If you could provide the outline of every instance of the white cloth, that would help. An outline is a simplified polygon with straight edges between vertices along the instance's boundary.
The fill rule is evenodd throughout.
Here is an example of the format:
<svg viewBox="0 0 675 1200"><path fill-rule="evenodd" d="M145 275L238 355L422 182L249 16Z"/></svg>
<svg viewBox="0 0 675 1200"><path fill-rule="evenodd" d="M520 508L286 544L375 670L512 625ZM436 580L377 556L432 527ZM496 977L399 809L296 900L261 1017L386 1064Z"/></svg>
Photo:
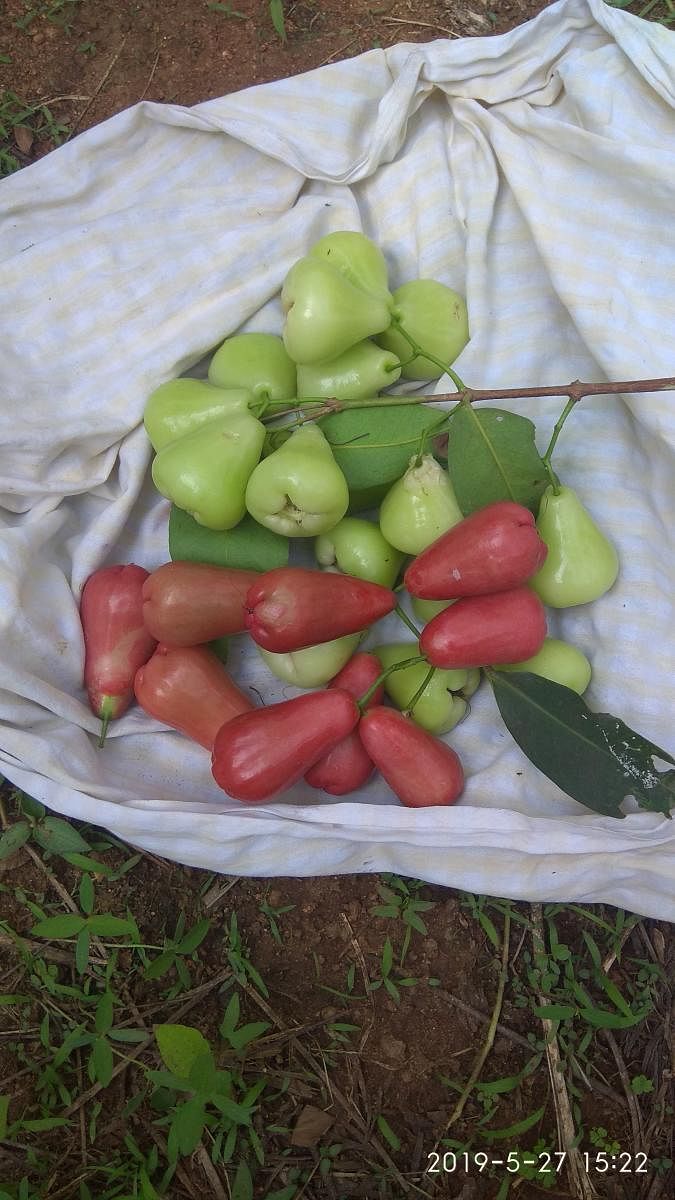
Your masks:
<svg viewBox="0 0 675 1200"><path fill-rule="evenodd" d="M213 783L207 752L134 709L111 727L104 751L95 749L97 726L82 689L83 647L77 604L84 579L103 563L134 561L152 569L167 559L167 506L149 482L150 449L140 421L149 391L197 364L221 339L241 328L280 331L279 290L286 271L314 240L332 229L361 228L384 248L393 287L414 276L435 277L467 294L472 339L455 366L470 386L511 386L674 374L675 34L593 0L563 0L505 36L400 45L189 108L143 102L113 117L1 184L0 244L2 353L0 363L0 766L6 777L56 811L103 825L134 844L188 864L253 877L389 870L456 887L517 898L609 902L652 916L675 919L674 821L635 810L623 821L594 816L570 799L527 762L505 729L486 685L476 695L470 718L451 735L469 776L462 800L449 810L406 811L374 780L356 801L334 802L302 786L281 801L249 809L229 800ZM673 700L675 395L584 400L562 432L555 465L619 547L622 574L613 591L596 604L553 615L549 628L585 649L594 664L589 704L615 714L671 753ZM279 698L254 650L241 638L231 658L237 678ZM562 402L535 400L515 406L535 420L544 446Z"/></svg>

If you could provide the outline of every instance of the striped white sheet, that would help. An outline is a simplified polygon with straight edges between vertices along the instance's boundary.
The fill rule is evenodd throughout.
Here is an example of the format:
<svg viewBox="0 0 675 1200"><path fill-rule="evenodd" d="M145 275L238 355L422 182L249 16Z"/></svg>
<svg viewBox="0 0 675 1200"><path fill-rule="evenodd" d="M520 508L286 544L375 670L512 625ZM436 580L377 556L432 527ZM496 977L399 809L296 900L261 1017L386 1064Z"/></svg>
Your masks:
<svg viewBox="0 0 675 1200"><path fill-rule="evenodd" d="M76 603L85 577L104 562L135 561L152 568L167 559L166 506L148 481L149 447L140 423L146 396L157 384L196 365L224 336L241 328L280 330L278 291L286 271L316 238L333 228L360 228L381 242L394 286L413 276L432 276L467 292L472 340L455 366L476 387L674 374L675 35L594 0L562 0L507 36L397 46L187 109L143 102L86 133L0 186L0 327L0 770L55 810L104 825L134 843L180 861L227 872L265 876L391 870L463 888L528 899L604 900L655 916L675 918L674 824L657 815L633 811L623 822L595 817L567 798L522 758L482 688L469 719L451 736L468 770L466 793L454 809L410 812L374 780L355 802L331 802L300 786L283 802L244 809L214 787L206 753L135 709L113 727L104 752L95 750L96 725L81 688L83 650ZM613 712L672 752L675 400L666 393L584 401L564 431L555 465L620 547L621 580L603 601L551 616L551 631L578 643L594 661L590 704ZM255 652L241 638L231 659L236 676L279 699ZM517 407L536 421L543 447L561 405L556 401L527 401Z"/></svg>

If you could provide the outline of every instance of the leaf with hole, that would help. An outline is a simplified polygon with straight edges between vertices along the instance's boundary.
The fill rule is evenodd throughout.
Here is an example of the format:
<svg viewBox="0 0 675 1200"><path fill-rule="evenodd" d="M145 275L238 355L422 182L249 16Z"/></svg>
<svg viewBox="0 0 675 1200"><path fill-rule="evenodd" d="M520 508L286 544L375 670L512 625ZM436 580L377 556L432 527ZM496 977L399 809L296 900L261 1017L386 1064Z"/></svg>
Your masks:
<svg viewBox="0 0 675 1200"><path fill-rule="evenodd" d="M448 468L459 506L465 515L499 500L512 500L537 513L541 497L550 480L535 444L535 425L525 417L500 409L462 404L452 418L448 441Z"/></svg>
<svg viewBox="0 0 675 1200"><path fill-rule="evenodd" d="M530 673L503 674L488 668L486 672L490 680L501 715L512 736L532 763L571 797L595 812L617 818L625 817L620 806L627 797L634 797L642 809L668 815L675 802L675 770L657 772L653 757L675 764L675 759L610 714L592 712L581 697L566 687Z"/></svg>

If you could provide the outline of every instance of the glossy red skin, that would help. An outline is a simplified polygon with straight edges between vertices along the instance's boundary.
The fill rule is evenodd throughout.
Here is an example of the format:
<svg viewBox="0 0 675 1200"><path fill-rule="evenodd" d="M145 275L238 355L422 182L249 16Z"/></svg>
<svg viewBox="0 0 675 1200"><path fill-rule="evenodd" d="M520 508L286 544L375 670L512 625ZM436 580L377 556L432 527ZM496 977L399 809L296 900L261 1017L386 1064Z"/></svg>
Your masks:
<svg viewBox="0 0 675 1200"><path fill-rule="evenodd" d="M212 773L217 784L232 797L246 803L257 803L276 797L302 778L313 764L353 730L359 719L359 710L355 700L348 692L338 688L312 693L306 693L289 700L258 709L235 718L220 729L215 739L212 758Z"/></svg>
<svg viewBox="0 0 675 1200"><path fill-rule="evenodd" d="M357 731L353 730L349 735L335 746L310 769L305 776L305 781L312 786L334 795L348 794L362 786L373 773L374 765L366 751ZM363 651L355 654L333 680L328 684L329 688L342 688L358 699L368 691L382 673L381 664L375 655ZM381 703L385 688L380 684L367 704L367 709Z"/></svg>
<svg viewBox="0 0 675 1200"><path fill-rule="evenodd" d="M264 649L277 653L291 652L363 630L393 610L396 604L396 597L390 589L346 575L298 567L280 567L263 574L249 590L246 599L247 614L246 626L254 641Z"/></svg>
<svg viewBox="0 0 675 1200"><path fill-rule="evenodd" d="M150 575L143 586L143 618L147 629L159 641L167 645L186 646L202 644L220 637L241 633L245 630L245 603L247 591L260 576L258 572L183 561L165 563Z"/></svg>
<svg viewBox="0 0 675 1200"><path fill-rule="evenodd" d="M411 595L425 599L452 599L509 590L522 584L539 570L546 558L547 547L537 531L534 517L529 510L514 502L500 501L478 510L450 529L419 555L407 568L404 579L405 585Z"/></svg>
<svg viewBox="0 0 675 1200"><path fill-rule="evenodd" d="M153 655L157 641L145 628L142 611L142 588L148 576L146 569L134 564L123 564L100 569L87 579L81 595L80 610L85 649L84 683L92 710L99 717L104 715L104 705L109 719L116 719L126 711L134 698L133 684L136 671Z"/></svg>
<svg viewBox="0 0 675 1200"><path fill-rule="evenodd" d="M136 699L145 712L181 732L210 751L218 731L227 721L254 708L253 703L235 684L216 655L204 646L172 647L160 644L148 662L137 671L134 686Z"/></svg>
<svg viewBox="0 0 675 1200"><path fill-rule="evenodd" d="M504 592L463 598L437 615L425 627L420 638L420 651L432 665L445 668L471 668L526 660L538 652L546 637L546 616L544 607L536 594L525 586Z"/></svg>
<svg viewBox="0 0 675 1200"><path fill-rule="evenodd" d="M414 808L452 805L461 794L464 784L464 774L460 759L454 750L395 709L378 705L362 716L358 731L364 747L390 787L404 806Z"/></svg>

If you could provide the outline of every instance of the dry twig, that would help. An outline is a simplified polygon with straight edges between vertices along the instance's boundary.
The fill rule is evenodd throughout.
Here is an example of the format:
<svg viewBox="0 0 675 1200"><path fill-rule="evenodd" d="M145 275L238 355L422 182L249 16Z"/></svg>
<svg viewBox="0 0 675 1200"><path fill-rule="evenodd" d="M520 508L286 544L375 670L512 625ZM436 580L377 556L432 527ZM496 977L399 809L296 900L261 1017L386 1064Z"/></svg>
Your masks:
<svg viewBox="0 0 675 1200"><path fill-rule="evenodd" d="M484 1042L476 1058L468 1080L452 1112L445 1125L442 1133L436 1140L434 1151L437 1152L443 1138L461 1116L471 1093L480 1077L483 1068L494 1042L498 1027L508 973L508 961L510 945L510 913L505 910L500 970L496 995L492 1014Z"/></svg>
<svg viewBox="0 0 675 1200"><path fill-rule="evenodd" d="M565 1081L559 1046L556 1035L556 1023L548 1017L541 1017L545 1038L546 1054L554 1101L560 1150L565 1153L572 1193L579 1200L592 1200L596 1193L583 1167L583 1160L576 1144L576 1136L572 1111ZM535 961L538 956L545 955L542 903L534 902L531 906L532 918L532 939ZM546 997L540 994L539 1001L542 1006L547 1003Z"/></svg>

